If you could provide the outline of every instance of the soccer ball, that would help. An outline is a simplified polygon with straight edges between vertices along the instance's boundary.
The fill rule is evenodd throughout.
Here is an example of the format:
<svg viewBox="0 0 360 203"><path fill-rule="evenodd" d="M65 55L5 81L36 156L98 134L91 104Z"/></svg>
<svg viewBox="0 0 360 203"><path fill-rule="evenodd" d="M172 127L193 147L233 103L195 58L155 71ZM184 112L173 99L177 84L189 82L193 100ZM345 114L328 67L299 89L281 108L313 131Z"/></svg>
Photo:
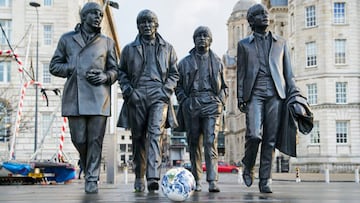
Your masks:
<svg viewBox="0 0 360 203"><path fill-rule="evenodd" d="M177 167L168 170L163 177L161 183L161 188L164 195L168 198L173 201L183 201L187 199L193 194L194 190L195 190L196 184L194 177L188 170L182 167Z"/></svg>

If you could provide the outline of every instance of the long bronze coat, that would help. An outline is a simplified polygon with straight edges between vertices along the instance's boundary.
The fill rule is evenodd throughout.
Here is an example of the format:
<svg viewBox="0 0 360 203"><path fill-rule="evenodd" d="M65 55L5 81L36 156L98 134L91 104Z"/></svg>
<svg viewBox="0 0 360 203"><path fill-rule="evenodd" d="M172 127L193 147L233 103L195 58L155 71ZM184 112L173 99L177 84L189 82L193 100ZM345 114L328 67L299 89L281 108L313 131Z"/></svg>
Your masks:
<svg viewBox="0 0 360 203"><path fill-rule="evenodd" d="M114 41L110 38L99 33L86 45L83 39L78 25L75 30L64 34L60 39L56 50L51 60L49 69L51 74L60 77L67 78L62 95L62 116L96 115L107 116L111 115L110 103L111 101L111 85L117 80L117 59ZM97 86L95 86L88 82L86 78L86 72L93 68L103 70L109 78L108 83Z"/></svg>
<svg viewBox="0 0 360 203"><path fill-rule="evenodd" d="M128 113L127 100L131 94L133 90L133 88L137 86L138 81L142 73L144 64L144 55L139 35L138 35L135 40L131 43L125 46L121 53L119 69L119 75L118 79L120 87L123 93L125 103L124 104L120 113L117 125L119 127L127 128L131 128L128 121ZM173 93L177 83L179 76L177 65L177 57L174 49L171 44L167 42L158 34L156 34L157 45L156 50L156 63L158 64L159 70L162 80L163 86L163 90L167 95L170 98ZM177 127L177 122L175 112L173 106L170 101L167 116L167 123L166 127Z"/></svg>
<svg viewBox="0 0 360 203"><path fill-rule="evenodd" d="M178 84L176 88L176 94L179 104L179 108L177 114L178 128L174 129L177 131L184 131L185 129L184 122L184 118L182 110L183 106L183 102L186 98L190 97L191 89L193 85L196 75L199 70L196 61L195 54L195 49L190 50L190 54L180 61L179 64L180 80L179 78ZM227 97L228 88L225 82L224 75L224 68L220 58L211 50L209 52L211 67L211 72L210 76L211 76L210 80L212 89L213 89L214 93L224 107Z"/></svg>
<svg viewBox="0 0 360 203"><path fill-rule="evenodd" d="M261 65L257 51L256 43L253 35L252 35L242 40L238 43L237 70L237 96L239 101L245 102L249 101L255 81ZM281 99L286 99L290 92L296 89L294 77L292 71L289 51L285 39L282 38L271 33L272 41L269 56L269 62L270 72L278 94Z"/></svg>

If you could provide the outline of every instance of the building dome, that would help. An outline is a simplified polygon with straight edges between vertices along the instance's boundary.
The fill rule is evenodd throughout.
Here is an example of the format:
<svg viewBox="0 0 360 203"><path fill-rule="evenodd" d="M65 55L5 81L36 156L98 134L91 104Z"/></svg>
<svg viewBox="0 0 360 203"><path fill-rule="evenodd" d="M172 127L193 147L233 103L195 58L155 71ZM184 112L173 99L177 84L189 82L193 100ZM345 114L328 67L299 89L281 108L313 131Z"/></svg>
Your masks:
<svg viewBox="0 0 360 203"><path fill-rule="evenodd" d="M253 5L257 3L255 0L239 0L234 7L232 12L234 13L237 12L242 11L246 11Z"/></svg>

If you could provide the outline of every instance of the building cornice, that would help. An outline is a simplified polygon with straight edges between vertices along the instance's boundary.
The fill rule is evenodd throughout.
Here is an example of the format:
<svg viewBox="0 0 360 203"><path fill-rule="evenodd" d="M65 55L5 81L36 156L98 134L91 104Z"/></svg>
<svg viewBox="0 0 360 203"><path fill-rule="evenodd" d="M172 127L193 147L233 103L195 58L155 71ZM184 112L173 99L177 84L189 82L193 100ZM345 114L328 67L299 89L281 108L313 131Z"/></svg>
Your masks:
<svg viewBox="0 0 360 203"><path fill-rule="evenodd" d="M330 78L359 78L360 76L360 72L339 73L313 73L309 72L305 73L304 72L300 75L296 75L295 77L297 82L298 81L313 79L317 79Z"/></svg>
<svg viewBox="0 0 360 203"><path fill-rule="evenodd" d="M360 109L360 103L356 103L342 104L337 104L327 103L323 103L325 104L310 105L311 109L315 110L316 109Z"/></svg>

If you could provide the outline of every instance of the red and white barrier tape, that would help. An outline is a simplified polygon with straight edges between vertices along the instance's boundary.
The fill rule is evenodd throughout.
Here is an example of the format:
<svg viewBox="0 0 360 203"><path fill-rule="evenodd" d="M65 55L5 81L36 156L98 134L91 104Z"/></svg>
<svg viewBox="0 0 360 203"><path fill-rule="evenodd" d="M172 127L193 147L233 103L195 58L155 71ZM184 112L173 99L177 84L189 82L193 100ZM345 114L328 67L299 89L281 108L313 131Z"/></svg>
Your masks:
<svg viewBox="0 0 360 203"><path fill-rule="evenodd" d="M9 156L9 159L15 159L15 140L19 133L22 114L22 110L23 108L26 89L31 85L36 85L40 88L42 87L41 83L31 80L31 81L24 83L21 90L20 98L18 106L18 110L17 112L15 125L14 136L12 140ZM62 160L63 154L62 155L64 141L66 125L67 123L67 118L63 116L63 124L61 129L61 133L59 141L59 147L58 156L59 160ZM19 66L18 70L19 72L23 72L23 64L18 55L10 50L0 50L0 56L4 54L5 55L13 57Z"/></svg>
<svg viewBox="0 0 360 203"><path fill-rule="evenodd" d="M67 118L65 117L63 117L63 124L61 128L60 140L59 144L58 159L58 160L62 160L63 154L62 155L63 150L63 146L64 142L65 133L67 122Z"/></svg>
<svg viewBox="0 0 360 203"><path fill-rule="evenodd" d="M14 159L15 157L15 140L19 133L21 120L24 103L25 94L27 89L30 85L37 85L41 88L41 84L32 80L23 84L20 94L20 99L18 104L18 108L16 116L15 127L14 133L12 141L10 150L9 159Z"/></svg>
<svg viewBox="0 0 360 203"><path fill-rule="evenodd" d="M14 57L15 61L17 62L19 66L18 70L19 72L23 72L23 64L22 62L16 53L15 53L10 50L0 50L0 56L4 54L5 55L11 56Z"/></svg>

